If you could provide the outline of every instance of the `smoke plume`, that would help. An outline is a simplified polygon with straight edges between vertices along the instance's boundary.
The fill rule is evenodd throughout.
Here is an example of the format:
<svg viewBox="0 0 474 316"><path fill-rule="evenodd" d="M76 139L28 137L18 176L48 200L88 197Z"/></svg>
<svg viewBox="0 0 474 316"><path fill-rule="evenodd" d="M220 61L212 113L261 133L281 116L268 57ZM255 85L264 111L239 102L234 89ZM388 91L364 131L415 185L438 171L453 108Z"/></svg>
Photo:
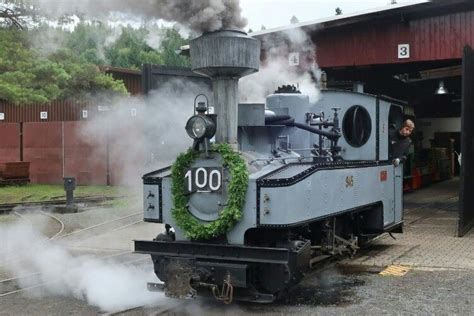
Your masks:
<svg viewBox="0 0 474 316"><path fill-rule="evenodd" d="M58 17L67 14L73 14L84 15L95 18L103 18L112 12L121 12L143 17L147 19L161 19L172 22L176 22L191 29L192 30L199 33L229 28L241 29L246 26L247 22L241 15L241 8L238 0L144 0L140 1L120 0L89 0L72 2L56 0L37 0L38 7L46 14L53 17Z"/></svg>
<svg viewBox="0 0 474 316"><path fill-rule="evenodd" d="M45 283L34 295L47 295L68 296L88 302L88 304L99 307L102 311L114 311L138 306L164 303L164 298L161 294L149 292L145 283L156 280L151 270L117 263L86 256L74 256L65 249L49 241L40 241L46 239L29 225L21 224L2 224L0 228L0 264L12 274L19 277L34 274L30 277L21 279L20 286L24 288Z"/></svg>
<svg viewBox="0 0 474 316"><path fill-rule="evenodd" d="M311 103L319 100L320 94L317 84L320 78L321 73L315 61L315 55L316 49L313 42L305 32L299 29L292 29L294 30L285 31L282 36L262 38L262 49L266 52L265 60L260 66L259 72L242 78L239 83L240 102L255 102L264 103L266 96L274 92L279 86L291 84L297 86L302 93L308 95ZM290 65L289 56L293 53L297 53L299 57L299 61L298 65Z"/></svg>

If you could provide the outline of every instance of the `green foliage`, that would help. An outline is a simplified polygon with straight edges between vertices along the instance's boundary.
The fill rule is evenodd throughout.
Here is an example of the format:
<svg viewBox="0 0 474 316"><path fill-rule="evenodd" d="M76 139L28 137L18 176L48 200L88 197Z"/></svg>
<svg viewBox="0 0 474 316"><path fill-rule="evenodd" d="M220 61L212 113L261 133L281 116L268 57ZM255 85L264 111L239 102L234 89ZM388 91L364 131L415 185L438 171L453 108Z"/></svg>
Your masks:
<svg viewBox="0 0 474 316"><path fill-rule="evenodd" d="M187 41L183 38L181 36L177 30L173 29L166 29L164 34L164 38L161 44L161 53L164 66L165 65L175 66L188 67L190 66L190 62L188 58L177 54L176 51L180 49L180 47L186 45Z"/></svg>
<svg viewBox="0 0 474 316"><path fill-rule="evenodd" d="M187 210L188 197L184 194L185 182L184 174L194 160L199 156L198 152L191 149L187 152L180 155L177 159L172 168L172 192L174 208L172 210L172 215L179 227L185 231L187 237L193 240L200 240L214 238L227 232L241 219L248 183L248 173L245 161L240 157L239 153L233 151L230 145L226 144L219 144L213 146L212 150L217 152L222 156L224 163L224 168L229 168L231 179L228 189L228 200L225 207L220 214L218 219L208 224L204 224L191 215Z"/></svg>
<svg viewBox="0 0 474 316"><path fill-rule="evenodd" d="M125 28L122 28L122 32L120 36L110 47L106 48L106 56L112 66L125 68L140 69L142 64L146 61L152 61L159 64L161 61L159 54L146 44L145 38L147 34L146 30L142 28L138 29L134 29L130 27Z"/></svg>
<svg viewBox="0 0 474 316"><path fill-rule="evenodd" d="M57 98L60 94L59 82L68 79L68 74L57 63L46 60L46 61L37 59L34 53L25 47L26 39L22 31L13 30L9 31L5 30L0 30L0 99L11 101L15 103L34 102L47 102L48 100Z"/></svg>
<svg viewBox="0 0 474 316"><path fill-rule="evenodd" d="M102 73L96 65L92 64L81 58L73 55L71 51L65 50L60 50L46 58L42 57L34 50L29 47L26 31L0 29L0 99L9 101L16 104L37 103L43 103L53 100L81 96L87 94L109 91L124 94L128 93L122 82L114 80L111 76Z"/></svg>
<svg viewBox="0 0 474 316"><path fill-rule="evenodd" d="M66 35L65 47L76 53L79 58L85 61L98 65L102 65L106 64L105 56L101 50L101 48L106 41L111 31L110 29L101 23L89 24L82 22L75 26L74 30Z"/></svg>
<svg viewBox="0 0 474 316"><path fill-rule="evenodd" d="M108 65L114 67L134 69L141 69L142 64L156 64L172 66L190 66L189 58L175 54L178 49L187 43L175 28L152 26L151 31L144 28L112 28L99 22L80 21L72 31L43 22L28 30L9 28L2 28L0 22L0 99L19 104L48 102L52 100L79 97L107 92L126 94L126 89L122 81L114 80L111 76L100 72L98 66ZM152 35L158 38L158 49L153 48L147 43ZM61 25L67 25L71 22L66 18L57 22ZM22 13L29 12L22 9Z"/></svg>
<svg viewBox="0 0 474 316"><path fill-rule="evenodd" d="M63 84L61 98L76 97L80 97L86 94L92 94L109 91L127 95L127 91L122 81L114 80L111 75L102 73L96 65L87 62L76 56L69 50L61 50L49 56L49 59L54 61L57 63L62 65L66 72L70 75L70 79Z"/></svg>
<svg viewBox="0 0 474 316"><path fill-rule="evenodd" d="M161 38L160 49L158 50L153 49L147 42L147 38L150 34L148 30L144 28L135 29L130 27L122 28L122 32L120 36L111 46L106 48L106 55L108 63L112 66L125 68L140 69L143 64L158 64L172 66L190 66L188 58L178 55L176 52L180 47L186 44L186 40L182 38L178 31L172 28L161 28L156 30L156 34L153 35Z"/></svg>

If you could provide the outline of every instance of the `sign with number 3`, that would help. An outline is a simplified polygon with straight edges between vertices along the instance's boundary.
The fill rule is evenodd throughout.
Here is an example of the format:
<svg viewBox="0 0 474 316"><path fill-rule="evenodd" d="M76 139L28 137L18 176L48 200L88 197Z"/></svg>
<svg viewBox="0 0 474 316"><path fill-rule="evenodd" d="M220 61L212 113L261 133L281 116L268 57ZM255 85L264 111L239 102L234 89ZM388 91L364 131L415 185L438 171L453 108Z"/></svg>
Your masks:
<svg viewBox="0 0 474 316"><path fill-rule="evenodd" d="M410 45L408 44L399 44L398 47L398 57L399 59L403 59L410 58Z"/></svg>

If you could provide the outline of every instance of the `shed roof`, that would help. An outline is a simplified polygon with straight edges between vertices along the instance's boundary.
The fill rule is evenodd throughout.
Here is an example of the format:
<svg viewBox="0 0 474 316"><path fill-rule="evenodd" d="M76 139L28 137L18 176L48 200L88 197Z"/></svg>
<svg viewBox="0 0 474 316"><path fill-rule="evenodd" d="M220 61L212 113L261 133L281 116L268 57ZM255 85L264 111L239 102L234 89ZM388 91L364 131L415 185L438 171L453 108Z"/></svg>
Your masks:
<svg viewBox="0 0 474 316"><path fill-rule="evenodd" d="M309 32L316 31L369 21L384 18L391 16L410 15L410 14L427 15L435 13L444 12L438 9L453 10L459 10L470 6L474 6L474 1L470 0L414 0L406 3L394 4L349 14L343 14L321 19L314 20L292 24L285 26L249 33L251 36L262 39L268 35L277 35L284 32L296 29L302 29Z"/></svg>

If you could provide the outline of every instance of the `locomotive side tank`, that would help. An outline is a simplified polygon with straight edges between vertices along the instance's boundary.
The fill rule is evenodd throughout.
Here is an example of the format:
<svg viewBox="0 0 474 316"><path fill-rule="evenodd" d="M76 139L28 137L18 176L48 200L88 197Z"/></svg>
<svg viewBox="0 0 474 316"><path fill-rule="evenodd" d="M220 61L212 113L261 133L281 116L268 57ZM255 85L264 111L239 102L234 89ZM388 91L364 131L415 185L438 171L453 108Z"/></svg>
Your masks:
<svg viewBox="0 0 474 316"><path fill-rule="evenodd" d="M272 302L300 280L306 271L328 255L347 253L354 254L363 243L384 232L402 232L402 166L394 167L389 160L388 131L401 123L402 103L393 100L361 93L342 91L323 91L321 99L315 104L293 87L284 87L266 98L266 104L237 104L237 78L258 70L259 44L241 32L223 31L204 35L190 43L193 69L213 79L214 102L217 116L208 114L204 103L196 107L198 113L188 121L188 133L196 140L190 153L193 158L180 174L175 165L144 175L144 221L165 223L166 231L152 241L135 241L135 252L151 254L156 274L163 284L150 284L150 290L165 290L169 296L186 297L209 294L227 303L234 299L261 302ZM228 143L245 166L247 176L241 204L235 202L235 174L228 153L213 149L208 131L216 128L216 144ZM231 218L231 225L213 235L199 234L199 227L208 229L228 215L229 206L239 205L239 213ZM184 213L196 226L183 225L182 214L178 216L176 202L181 203L185 199ZM232 57L220 56L219 51L225 51Z"/></svg>

